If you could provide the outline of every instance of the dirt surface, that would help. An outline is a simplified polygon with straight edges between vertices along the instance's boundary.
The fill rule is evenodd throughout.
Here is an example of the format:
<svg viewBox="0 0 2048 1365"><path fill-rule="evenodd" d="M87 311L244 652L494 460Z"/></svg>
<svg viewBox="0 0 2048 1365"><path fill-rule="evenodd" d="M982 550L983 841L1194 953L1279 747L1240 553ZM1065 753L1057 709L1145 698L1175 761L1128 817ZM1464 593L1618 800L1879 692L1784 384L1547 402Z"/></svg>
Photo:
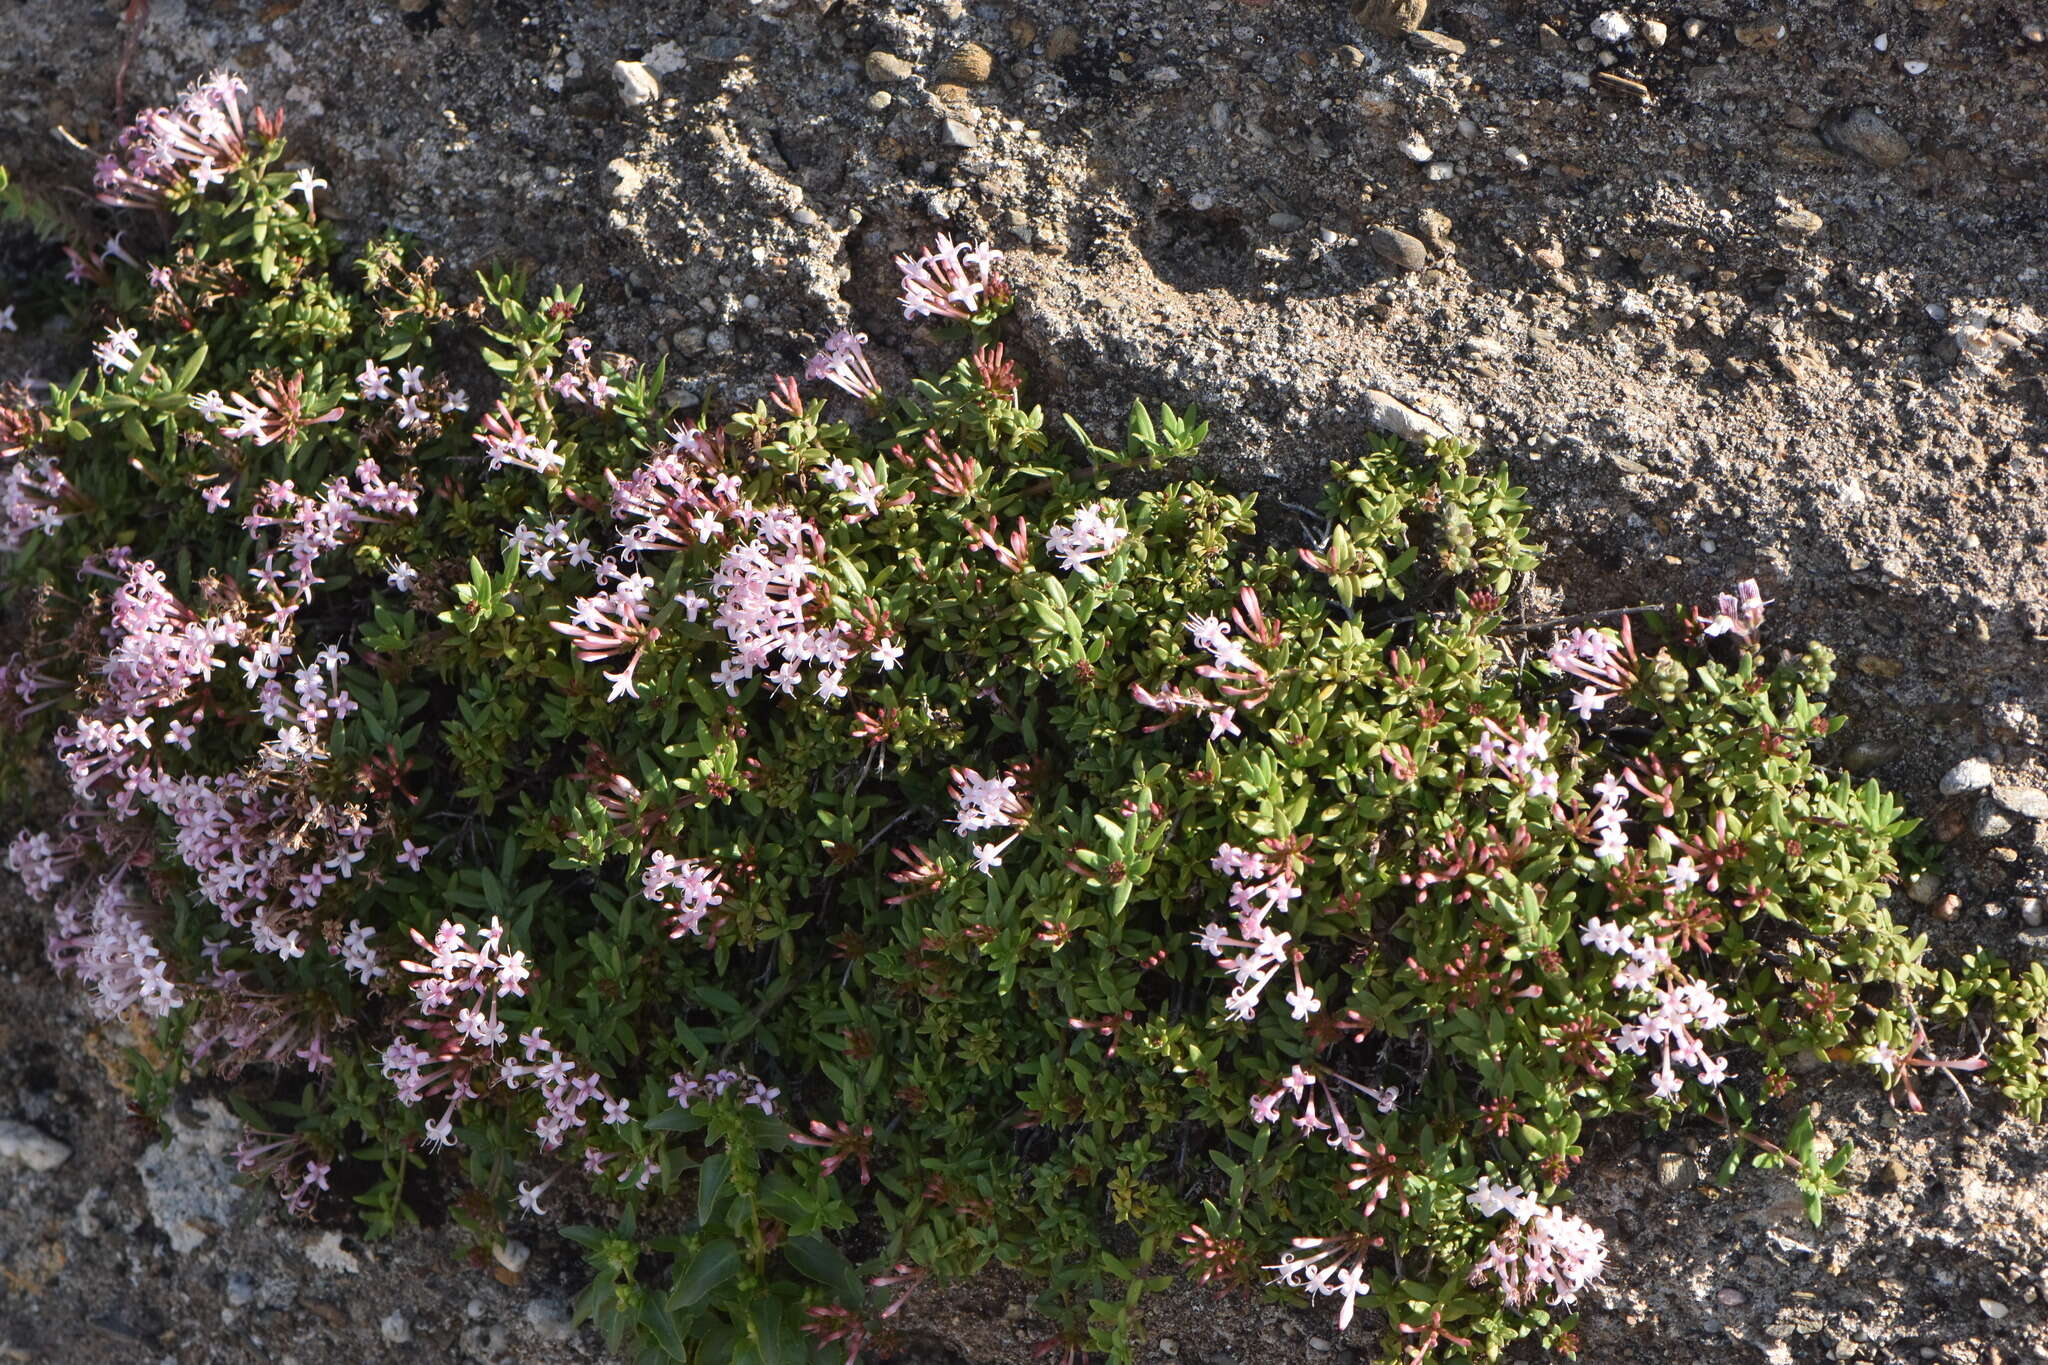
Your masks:
<svg viewBox="0 0 2048 1365"><path fill-rule="evenodd" d="M1779 640L1827 642L1843 659L1841 760L1892 785L1951 842L1945 877L1899 907L1940 945L2048 957L2038 924L2048 826L1935 784L1961 758L1984 758L2001 785L2042 786L2048 679L2048 15L2029 0L1708 0L1679 9L1455 2L1430 9L1423 35L1385 36L1321 0L1044 0L1040 3L488 3L478 0L155 0L133 30L116 2L0 0L0 159L47 183L84 184L90 144L212 66L237 67L333 185L332 214L354 233L395 221L458 271L508 257L588 289L589 329L613 349L669 358L677 394L742 400L842 323L869 331L885 364L916 369L922 343L893 306L891 256L938 230L996 241L1024 298L1011 332L1044 400L1113 431L1131 394L1202 407L1220 473L1299 505L1367 430L1424 416L1492 447L1528 486L1553 559L1528 611L1710 596L1741 576L1762 580ZM118 1048L48 976L30 916L0 907L0 1114L71 1147L48 1173L0 1155L0 1361L576 1361L601 1354L558 1318L577 1281L568 1248L540 1226L520 1276L463 1266L452 1226L365 1247L231 1194L199 1109L167 1149L130 1124L105 1068ZM1620 1253L1584 1319L1585 1360L2048 1360L2048 1147L2041 1129L1946 1092L1905 1118L1861 1075L1823 1090L1822 1132L1856 1144L1851 1193L1814 1231L1768 1172L1713 1190L1714 1134L1625 1135L1576 1185ZM1185 1295L1158 1309L1146 1359L1345 1361L1358 1349L1324 1318ZM1023 1289L1000 1278L911 1301L912 1324L973 1362L1020 1361L1043 1332ZM641 61L661 94L629 106L612 67ZM113 92L128 38L127 106Z"/></svg>

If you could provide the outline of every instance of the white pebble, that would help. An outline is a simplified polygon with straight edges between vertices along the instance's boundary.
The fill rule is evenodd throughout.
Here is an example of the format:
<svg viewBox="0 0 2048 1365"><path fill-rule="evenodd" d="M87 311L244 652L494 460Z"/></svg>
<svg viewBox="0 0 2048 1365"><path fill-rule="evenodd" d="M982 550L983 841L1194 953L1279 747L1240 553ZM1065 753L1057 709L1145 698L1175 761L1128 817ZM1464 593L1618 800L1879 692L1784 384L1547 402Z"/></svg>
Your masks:
<svg viewBox="0 0 2048 1365"><path fill-rule="evenodd" d="M1628 19L1617 11L1606 11L1593 20L1590 29L1592 36L1599 41L1607 43L1620 43L1626 41L1634 35L1634 27Z"/></svg>
<svg viewBox="0 0 2048 1365"><path fill-rule="evenodd" d="M1419 132L1411 132L1397 144L1397 149L1410 160L1419 163L1426 163L1432 159L1433 151L1429 144Z"/></svg>
<svg viewBox="0 0 2048 1365"><path fill-rule="evenodd" d="M621 100L628 108L638 108L652 103L660 98L660 83L644 64L634 61L619 60L614 62L612 72L619 87Z"/></svg>
<svg viewBox="0 0 2048 1365"><path fill-rule="evenodd" d="M1909 60L1901 63L1902 68L1907 75L1918 76L1923 74L1929 69L1929 65L1926 61L1918 60Z"/></svg>
<svg viewBox="0 0 2048 1365"><path fill-rule="evenodd" d="M72 1151L67 1145L26 1124L13 1121L0 1121L0 1160L16 1161L38 1172L48 1172L67 1161Z"/></svg>
<svg viewBox="0 0 2048 1365"><path fill-rule="evenodd" d="M1880 53L1886 52L1889 47L1889 33L1881 33L1873 40L1873 48Z"/></svg>

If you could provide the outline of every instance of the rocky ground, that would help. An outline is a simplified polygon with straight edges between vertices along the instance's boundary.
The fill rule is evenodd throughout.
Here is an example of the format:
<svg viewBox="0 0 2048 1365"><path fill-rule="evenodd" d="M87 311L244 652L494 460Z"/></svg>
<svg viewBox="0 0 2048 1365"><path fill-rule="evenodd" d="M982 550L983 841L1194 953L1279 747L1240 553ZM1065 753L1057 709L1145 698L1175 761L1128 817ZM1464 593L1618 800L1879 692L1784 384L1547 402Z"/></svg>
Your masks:
<svg viewBox="0 0 2048 1365"><path fill-rule="evenodd" d="M1678 8L1449 0L1418 19L1416 1L1071 0L493 4L485 0L18 0L0 6L0 157L26 176L75 185L124 116L218 64L237 67L332 184L332 213L354 231L397 222L458 270L509 258L589 289L590 329L619 351L669 356L679 395L744 398L842 323L868 330L889 363L916 368L920 344L892 306L891 256L938 230L996 241L1025 299L1012 332L1045 400L1110 430L1132 393L1203 408L1223 474L1297 504L1369 428L1444 426L1490 446L1530 488L1553 559L1529 610L1709 596L1744 575L1762 580L1780 639L1822 639L1844 658L1842 761L1897 788L1950 846L1946 871L1901 906L1940 945L2048 957L2040 920L2048 669L2048 14L2028 0L1692 0ZM452 1226L374 1245L290 1222L223 1182L218 1125L199 1096L167 1145L133 1127L107 1073L117 1049L48 978L28 916L0 909L0 1361L578 1361L601 1351L561 1320L576 1264L542 1227L520 1267L460 1265ZM1661 1363L1711 1349L1730 1362L2048 1360L2048 1149L2037 1126L1945 1093L1905 1119L1862 1077L1826 1092L1821 1130L1858 1146L1850 1194L1813 1230L1769 1173L1703 1184L1721 1149L1703 1133L1619 1146L1579 1196L1622 1252L1584 1322L1586 1360ZM1186 1297L1161 1305L1147 1358L1340 1360L1356 1348L1315 1318ZM996 1279L913 1303L928 1339L976 1362L1020 1360L1039 1334L1018 1287ZM1966 756L1985 761L1968 786L1936 780Z"/></svg>

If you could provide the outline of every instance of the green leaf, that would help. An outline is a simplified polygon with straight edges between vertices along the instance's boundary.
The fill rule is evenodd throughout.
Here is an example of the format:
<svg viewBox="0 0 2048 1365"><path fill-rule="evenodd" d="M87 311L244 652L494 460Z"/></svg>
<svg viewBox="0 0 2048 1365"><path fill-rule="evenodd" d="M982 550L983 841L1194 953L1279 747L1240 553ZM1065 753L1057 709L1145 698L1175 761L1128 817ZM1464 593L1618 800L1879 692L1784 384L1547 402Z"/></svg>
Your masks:
<svg viewBox="0 0 2048 1365"><path fill-rule="evenodd" d="M673 1282L667 1302L670 1309L689 1308L703 1302L718 1288L737 1276L743 1261L737 1246L731 1239L718 1239L700 1248L679 1270Z"/></svg>

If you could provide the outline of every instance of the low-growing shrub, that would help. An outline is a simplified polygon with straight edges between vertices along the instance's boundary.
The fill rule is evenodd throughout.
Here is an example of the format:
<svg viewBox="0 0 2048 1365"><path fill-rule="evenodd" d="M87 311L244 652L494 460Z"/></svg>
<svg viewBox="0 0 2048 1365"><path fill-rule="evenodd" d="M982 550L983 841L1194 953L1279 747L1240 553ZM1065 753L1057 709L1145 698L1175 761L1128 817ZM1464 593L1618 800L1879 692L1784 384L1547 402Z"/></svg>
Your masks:
<svg viewBox="0 0 2048 1365"><path fill-rule="evenodd" d="M134 212L102 248L70 240L73 287L24 294L22 325L65 310L96 343L88 372L0 403L0 547L7 551L6 766L40 811L6 860L49 909L51 961L156 1036L137 1086L158 1099L191 1073L231 1080L250 1130L240 1161L302 1213L387 1233L440 1181L484 1248L515 1218L610 1210L574 1228L596 1274L579 1310L648 1361L851 1360L918 1288L1001 1263L1034 1276L1059 1349L1131 1358L1140 1300L1182 1268L1219 1287L1295 1286L1383 1329L1389 1356L1487 1359L1524 1334L1569 1347L1569 1308L1607 1263L1601 1232L1566 1207L1590 1121L1705 1117L1820 1203L1849 1155L1817 1153L1811 1116L1785 1107L1802 1055L1870 1062L1908 1095L1927 1069L1978 1070L2038 1108L2048 978L1974 960L1939 976L1885 910L1905 822L1892 798L1816 767L1829 652L1770 653L1753 582L1708 608L1529 623L1509 610L1536 559L1520 491L1463 445L1372 442L1333 468L1320 532L1298 553L1262 547L1252 503L1202 476L1195 416L1135 404L1120 448L1045 417L992 331L1012 301L994 250L947 242L901 262L906 317L935 319L965 358L892 391L843 332L795 379L724 418L662 411L663 375L577 335L578 296L494 274L461 302L403 242L379 236L343 266L311 170L284 170L278 118L243 112L239 82L218 76L128 131L97 175L100 202ZM1985 1051L1940 1061L1927 1037L1974 1008ZM6 202L47 235L72 221L13 191Z"/></svg>

